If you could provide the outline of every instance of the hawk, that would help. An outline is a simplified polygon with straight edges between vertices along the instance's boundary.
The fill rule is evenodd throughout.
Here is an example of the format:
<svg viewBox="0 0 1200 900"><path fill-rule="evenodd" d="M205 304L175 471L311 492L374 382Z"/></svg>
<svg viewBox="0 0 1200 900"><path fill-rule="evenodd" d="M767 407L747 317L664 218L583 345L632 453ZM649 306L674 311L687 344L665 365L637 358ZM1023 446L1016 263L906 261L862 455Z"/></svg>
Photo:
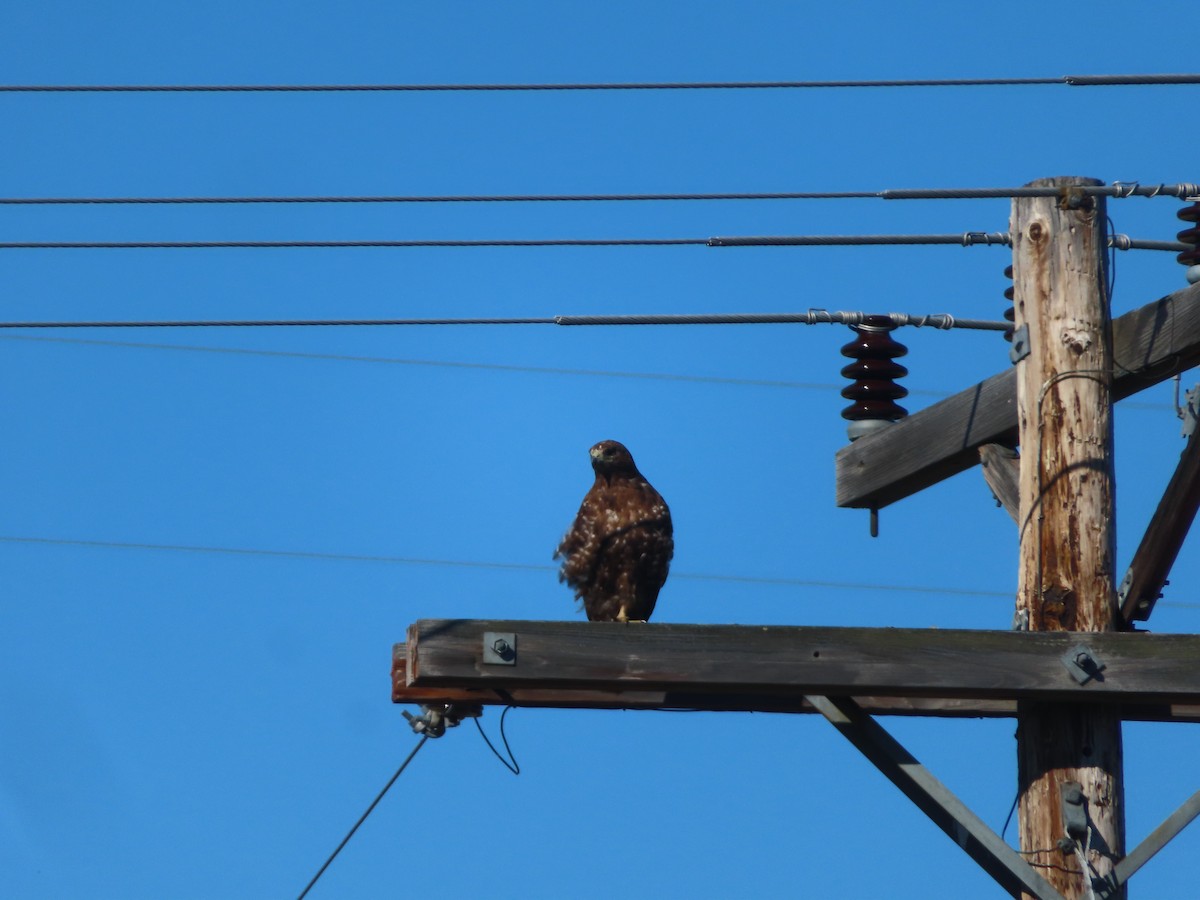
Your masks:
<svg viewBox="0 0 1200 900"><path fill-rule="evenodd" d="M555 552L555 558L563 558L558 580L568 583L591 621L647 621L667 576L674 548L672 522L667 504L637 468L628 449L616 440L604 440L594 445L589 452L596 478L585 496L574 521Z"/></svg>

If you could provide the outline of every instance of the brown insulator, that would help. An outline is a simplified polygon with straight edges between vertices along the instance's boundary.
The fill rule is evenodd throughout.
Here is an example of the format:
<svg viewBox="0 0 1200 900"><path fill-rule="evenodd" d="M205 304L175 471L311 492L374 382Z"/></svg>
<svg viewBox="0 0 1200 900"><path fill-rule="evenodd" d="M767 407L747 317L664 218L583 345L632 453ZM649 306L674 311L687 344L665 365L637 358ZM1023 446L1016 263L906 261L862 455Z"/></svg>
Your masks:
<svg viewBox="0 0 1200 900"><path fill-rule="evenodd" d="M841 416L850 421L848 432L851 441L909 415L908 411L894 402L908 395L907 389L895 383L895 379L908 375L907 369L893 360L907 354L907 348L893 339L890 333L896 327L888 315L872 315L863 317L862 323L851 327L856 337L841 348L841 354L855 360L841 369L842 376L851 379L853 383L840 391L843 397L854 402L842 411Z"/></svg>
<svg viewBox="0 0 1200 900"><path fill-rule="evenodd" d="M1005 297L1009 302L1004 311L1003 318L1011 323L1015 323L1015 314L1014 299L1015 293L1013 285L1009 285L1003 293ZM1013 267L1010 265L1004 269L1004 274L1007 279L1013 280ZM1004 332L1004 339L1010 343L1013 338L1013 328L1010 328Z"/></svg>

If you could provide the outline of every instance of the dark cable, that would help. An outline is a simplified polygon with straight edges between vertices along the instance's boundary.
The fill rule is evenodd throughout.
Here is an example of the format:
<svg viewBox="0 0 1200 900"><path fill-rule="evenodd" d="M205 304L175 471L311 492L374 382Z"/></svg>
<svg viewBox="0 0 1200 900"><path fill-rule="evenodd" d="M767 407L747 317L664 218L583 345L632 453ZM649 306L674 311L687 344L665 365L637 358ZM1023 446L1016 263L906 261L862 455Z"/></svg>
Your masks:
<svg viewBox="0 0 1200 900"><path fill-rule="evenodd" d="M1020 794L1019 793L1013 797L1014 799L1007 815L1000 835L1002 841L1004 841L1006 832L1018 804Z"/></svg>
<svg viewBox="0 0 1200 900"><path fill-rule="evenodd" d="M701 238L532 239L430 240L196 241L44 241L0 242L0 250L155 249L210 249L427 248L538 247L615 247L703 246L714 247L909 245L989 245L1011 246L1010 234L1002 232L966 232L958 234L805 235L797 236L732 236ZM1125 235L1113 235L1109 241L1120 250L1144 249L1180 252L1191 248L1182 242L1132 239Z"/></svg>
<svg viewBox="0 0 1200 900"><path fill-rule="evenodd" d="M1057 85L1080 86L1192 84L1200 83L1200 74L1135 74L1131 75L1072 75L1056 77L858 80L662 82L460 84L326 84L290 85L0 85L0 92L15 93L141 93L164 92L435 92L485 91L490 92L551 91L781 89L927 87L1026 86Z"/></svg>
<svg viewBox="0 0 1200 900"><path fill-rule="evenodd" d="M246 197L140 197L52 198L0 198L0 205L173 204L301 204L324 203L454 203L615 202L702 201L824 199L855 199L879 197L875 192L788 192L784 193L700 193L545 195L437 195L428 196L408 195L384 196L268 196Z"/></svg>
<svg viewBox="0 0 1200 900"><path fill-rule="evenodd" d="M6 242L0 243L0 249L231 249L337 248L454 248L477 247L558 247L707 245L710 241L704 238L686 239L635 239L495 239L473 240L340 240L286 241L152 241Z"/></svg>
<svg viewBox="0 0 1200 900"><path fill-rule="evenodd" d="M301 892L297 900L301 900L305 897L337 856L399 777L418 752L428 740L429 735L423 735L417 744L395 773L360 817L333 852Z"/></svg>
<svg viewBox="0 0 1200 900"><path fill-rule="evenodd" d="M506 768L515 775L520 775L520 767L509 745L505 731L505 717L514 707L510 705L505 707L500 717L499 726L500 736L508 756L508 760L498 752L482 728L478 716L472 717L477 729L488 747Z"/></svg>
<svg viewBox="0 0 1200 900"><path fill-rule="evenodd" d="M805 313L630 314L626 315L562 315L547 317L367 319L273 320L169 320L0 322L0 329L35 328L64 328L255 327L407 326L508 325L609 326L644 325L849 324L855 324L865 318L862 312L811 310ZM1006 331L1008 322L953 317L949 314L913 315L896 313L891 315L897 325L927 326L943 330L962 328L977 330Z"/></svg>
<svg viewBox="0 0 1200 900"><path fill-rule="evenodd" d="M1107 221L1108 232L1107 236L1109 251L1107 294L1106 301L1110 309L1113 301L1115 288L1116 274L1117 246L1113 238L1115 234L1115 224L1109 215Z"/></svg>
<svg viewBox="0 0 1200 900"><path fill-rule="evenodd" d="M427 203L636 202L702 201L730 201L862 199L907 200L930 199L979 199L1058 196L1062 189L1051 187L1000 187L996 188L935 189L887 189L880 191L685 193L525 195L394 195L328 196L98 197L62 197L0 198L0 205L127 205L216 204ZM1200 186L1188 183L1147 185L1119 182L1112 185L1080 186L1077 190L1085 195L1124 198L1133 196L1186 198L1200 193Z"/></svg>
<svg viewBox="0 0 1200 900"><path fill-rule="evenodd" d="M328 327L337 326L360 327L374 326L463 325L508 325L557 324L552 318L456 318L343 320L339 319L286 320L170 320L148 321L93 321L22 323L12 322L0 322L0 328L109 328L128 327L132 328L209 327Z"/></svg>

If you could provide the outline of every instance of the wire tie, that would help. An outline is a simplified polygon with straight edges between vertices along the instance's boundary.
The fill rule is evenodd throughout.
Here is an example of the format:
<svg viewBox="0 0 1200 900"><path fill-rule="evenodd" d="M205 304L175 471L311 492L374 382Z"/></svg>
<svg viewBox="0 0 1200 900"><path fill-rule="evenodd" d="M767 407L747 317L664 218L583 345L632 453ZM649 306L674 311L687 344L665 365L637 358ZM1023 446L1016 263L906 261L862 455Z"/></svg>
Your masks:
<svg viewBox="0 0 1200 900"><path fill-rule="evenodd" d="M1119 199L1131 197L1139 185L1138 181L1127 182L1119 181L1115 181L1111 184L1115 192L1114 197ZM1155 191L1156 192L1161 188L1161 184ZM1153 194L1148 196L1154 196Z"/></svg>
<svg viewBox="0 0 1200 900"><path fill-rule="evenodd" d="M970 246L981 242L988 246L992 245L992 235L987 232L964 232L962 240L962 247Z"/></svg>

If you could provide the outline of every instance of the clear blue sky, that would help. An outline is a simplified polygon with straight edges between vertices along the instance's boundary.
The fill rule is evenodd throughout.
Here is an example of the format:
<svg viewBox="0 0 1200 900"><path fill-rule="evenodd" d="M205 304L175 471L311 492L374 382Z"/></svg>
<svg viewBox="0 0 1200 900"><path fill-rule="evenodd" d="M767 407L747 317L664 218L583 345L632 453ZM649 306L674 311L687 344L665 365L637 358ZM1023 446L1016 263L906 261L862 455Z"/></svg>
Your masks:
<svg viewBox="0 0 1200 900"><path fill-rule="evenodd" d="M4 489L0 521L0 895L17 898L255 898L296 896L415 742L389 695L390 650L422 617L578 618L549 558L590 481L586 448L603 437L623 440L674 510L678 550L657 621L1008 628L1016 575L1016 529L973 470L883 511L881 538L868 539L866 514L834 506L833 454L842 446L840 327L90 330L0 333ZM816 191L1015 185L1054 174L1149 182L1196 181L1194 111L1200 87L1043 87L884 90L401 94L0 94L0 196L346 195ZM428 744L313 892L312 897L667 898L778 896L1001 897L1000 889L821 719L803 716L514 710L507 728L524 773L506 773L469 726ZM1196 64L1182 37L1195 8L1181 3L1014 3L982 5L643 3L43 3L0 8L0 82L9 84L466 83L948 78L1189 71ZM23 320L476 316L841 309L1000 318L1009 252L996 248L656 248L0 251L0 319ZM861 201L599 204L0 207L0 241L582 238L1005 230L1007 200L915 203ZM1012 721L891 720L884 724L996 829L1016 791ZM1124 402L1117 413L1119 567L1122 573L1182 447L1168 384ZM1197 787L1198 731L1192 726L1127 726L1128 843L1132 846ZM913 411L1006 367L1008 346L993 333L904 331ZM1172 254L1128 252L1119 256L1114 311L1129 310L1186 285ZM1135 877L1137 897L1188 896L1200 837L1193 828ZM1155 631L1200 629L1200 585L1193 537L1152 620ZM1177 201L1130 199L1109 203L1116 230L1139 238L1173 239ZM782 581L730 583L706 575Z"/></svg>

